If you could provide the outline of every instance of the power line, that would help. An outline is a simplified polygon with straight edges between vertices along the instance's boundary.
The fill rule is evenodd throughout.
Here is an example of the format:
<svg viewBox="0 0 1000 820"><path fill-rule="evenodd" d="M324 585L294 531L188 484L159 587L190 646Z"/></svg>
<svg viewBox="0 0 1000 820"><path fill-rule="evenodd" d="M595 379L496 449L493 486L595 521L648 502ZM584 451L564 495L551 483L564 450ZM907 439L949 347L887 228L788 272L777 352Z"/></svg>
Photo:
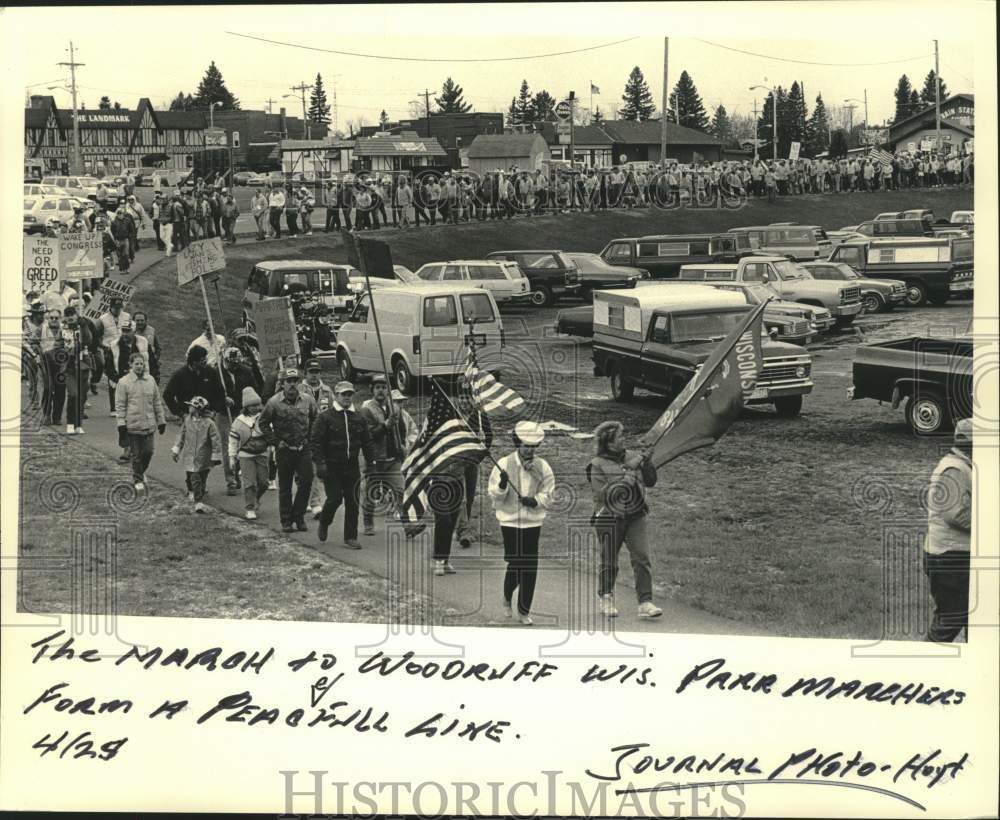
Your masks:
<svg viewBox="0 0 1000 820"><path fill-rule="evenodd" d="M809 65L833 67L863 67L887 65L910 62L920 59L924 59L934 55L928 54L918 55L903 59L879 62L859 63L837 63L799 60L752 52L719 44L699 38L691 38L718 48L747 55L775 61Z"/></svg>
<svg viewBox="0 0 1000 820"><path fill-rule="evenodd" d="M632 37L621 40L589 47L565 51L526 56L486 58L440 58L406 57L361 53L330 49L280 41L234 32L224 32L230 35L271 44L345 56L411 62L464 63L510 62L561 56L591 51L622 44L640 38Z"/></svg>

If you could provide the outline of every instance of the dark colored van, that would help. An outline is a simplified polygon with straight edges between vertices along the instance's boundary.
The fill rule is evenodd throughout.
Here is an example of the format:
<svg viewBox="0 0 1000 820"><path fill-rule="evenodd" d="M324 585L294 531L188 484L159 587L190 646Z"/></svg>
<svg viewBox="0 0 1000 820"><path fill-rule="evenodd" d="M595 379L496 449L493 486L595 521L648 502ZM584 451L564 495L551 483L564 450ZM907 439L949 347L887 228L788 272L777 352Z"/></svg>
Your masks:
<svg viewBox="0 0 1000 820"><path fill-rule="evenodd" d="M931 221L924 219L918 219L902 218L900 219L883 219L863 222L857 226L856 231L865 236L876 238L909 237L933 236L934 232Z"/></svg>
<svg viewBox="0 0 1000 820"><path fill-rule="evenodd" d="M690 234L686 235L661 235L615 239L608 243L599 255L610 265L639 267L648 271L652 279L678 279L681 266L693 264L715 264L736 263L739 259L753 252L746 236L735 234Z"/></svg>

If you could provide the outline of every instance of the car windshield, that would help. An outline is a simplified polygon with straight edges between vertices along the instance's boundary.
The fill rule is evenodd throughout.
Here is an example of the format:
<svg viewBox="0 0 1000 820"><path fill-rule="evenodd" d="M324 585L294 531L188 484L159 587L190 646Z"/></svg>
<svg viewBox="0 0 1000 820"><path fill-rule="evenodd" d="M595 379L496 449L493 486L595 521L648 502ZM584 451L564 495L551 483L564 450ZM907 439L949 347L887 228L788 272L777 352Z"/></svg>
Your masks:
<svg viewBox="0 0 1000 820"><path fill-rule="evenodd" d="M33 209L35 204L36 200L32 199L24 199L24 209L25 211Z"/></svg>
<svg viewBox="0 0 1000 820"><path fill-rule="evenodd" d="M833 267L842 274L841 278L850 280L859 279L862 277L855 270L848 265L843 263L839 263L833 266Z"/></svg>
<svg viewBox="0 0 1000 820"><path fill-rule="evenodd" d="M716 341L725 337L739 325L745 315L745 310L735 310L707 313L674 314L671 320L671 341L675 343Z"/></svg>
<svg viewBox="0 0 1000 820"><path fill-rule="evenodd" d="M809 278L808 273L802 268L793 262L785 260L772 262L771 264L782 280L791 280Z"/></svg>

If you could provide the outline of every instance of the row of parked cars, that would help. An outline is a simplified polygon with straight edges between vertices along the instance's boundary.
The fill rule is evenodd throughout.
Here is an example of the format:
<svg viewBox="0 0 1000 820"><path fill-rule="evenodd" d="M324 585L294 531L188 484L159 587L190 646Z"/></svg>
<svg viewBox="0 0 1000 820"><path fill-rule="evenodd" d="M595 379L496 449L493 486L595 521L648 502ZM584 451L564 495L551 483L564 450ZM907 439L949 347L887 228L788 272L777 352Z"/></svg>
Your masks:
<svg viewBox="0 0 1000 820"><path fill-rule="evenodd" d="M99 206L106 210L115 210L124 197L121 178L99 178L86 176L46 176L39 182L23 183L23 231L26 235L43 234L49 221L54 219L67 226L74 218L74 208L81 207L87 209Z"/></svg>

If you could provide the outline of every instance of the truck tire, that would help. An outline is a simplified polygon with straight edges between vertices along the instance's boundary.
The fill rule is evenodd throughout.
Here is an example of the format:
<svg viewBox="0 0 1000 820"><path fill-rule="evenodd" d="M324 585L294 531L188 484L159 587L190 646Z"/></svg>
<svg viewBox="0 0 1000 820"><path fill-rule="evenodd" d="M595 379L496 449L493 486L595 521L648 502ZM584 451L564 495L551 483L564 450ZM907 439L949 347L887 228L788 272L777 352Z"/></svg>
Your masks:
<svg viewBox="0 0 1000 820"><path fill-rule="evenodd" d="M936 390L922 390L918 388L916 393L907 400L905 415L907 423L914 434L920 436L935 435L950 428L951 424L949 409L942 395Z"/></svg>
<svg viewBox="0 0 1000 820"><path fill-rule="evenodd" d="M799 415L802 407L803 401L802 395L775 398L774 404L777 414L782 417L793 417Z"/></svg>
<svg viewBox="0 0 1000 820"><path fill-rule="evenodd" d="M593 289L589 286L581 286L578 293L583 302L587 304L593 304Z"/></svg>
<svg viewBox="0 0 1000 820"><path fill-rule="evenodd" d="M549 307L553 305L555 301L552 291L548 286L541 283L537 283L532 285L530 300L532 305L536 307Z"/></svg>
<svg viewBox="0 0 1000 820"><path fill-rule="evenodd" d="M886 303L878 293L873 292L863 293L863 300L864 313L867 315L878 313L884 310Z"/></svg>
<svg viewBox="0 0 1000 820"><path fill-rule="evenodd" d="M358 374L352 363L349 355L346 350L340 349L337 353L337 362L340 373L340 379L348 381L355 381Z"/></svg>
<svg viewBox="0 0 1000 820"><path fill-rule="evenodd" d="M937 293L928 296L928 301L935 306L943 306L949 301L949 293L945 292Z"/></svg>
<svg viewBox="0 0 1000 820"><path fill-rule="evenodd" d="M393 382L395 387L408 396L413 396L417 394L419 386L417 378L413 375L404 359L397 357L393 362L392 366Z"/></svg>
<svg viewBox="0 0 1000 820"><path fill-rule="evenodd" d="M609 377L612 396L615 401L625 403L631 401L634 395L634 384L624 377L616 366L610 370Z"/></svg>
<svg viewBox="0 0 1000 820"><path fill-rule="evenodd" d="M917 280L907 280L906 285L907 289L905 303L911 307L918 307L923 305L927 299L927 288L923 283Z"/></svg>

